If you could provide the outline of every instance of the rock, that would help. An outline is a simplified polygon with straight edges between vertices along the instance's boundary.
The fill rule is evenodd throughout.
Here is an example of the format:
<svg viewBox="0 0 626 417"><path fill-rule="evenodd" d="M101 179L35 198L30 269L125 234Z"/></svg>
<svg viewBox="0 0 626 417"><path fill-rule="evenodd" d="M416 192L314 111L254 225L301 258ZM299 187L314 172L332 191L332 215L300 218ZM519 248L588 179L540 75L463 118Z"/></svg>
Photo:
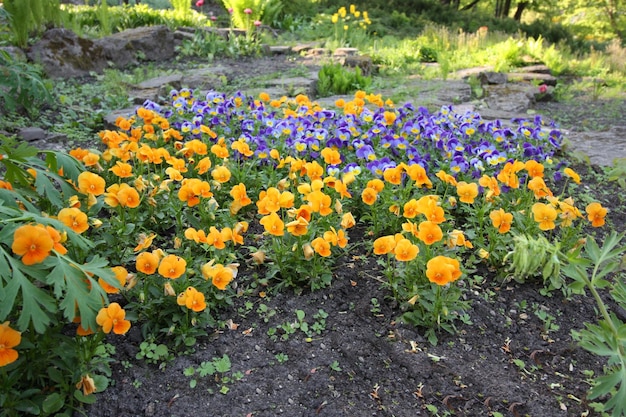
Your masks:
<svg viewBox="0 0 626 417"><path fill-rule="evenodd" d="M299 94L305 94L311 97L315 94L317 80L304 77L295 77L291 78L281 78L272 80L266 84L269 87L277 87L282 89L285 91L285 95L293 97Z"/></svg>
<svg viewBox="0 0 626 417"><path fill-rule="evenodd" d="M375 68L372 61L371 56L365 55L355 56L346 56L343 60L343 65L347 67L356 68L358 67L363 75L368 76L375 72Z"/></svg>
<svg viewBox="0 0 626 417"><path fill-rule="evenodd" d="M182 74L173 74L171 75L161 76L144 81L136 86L140 89L146 89L159 88L163 86L169 85L176 89L181 89L181 82L183 78Z"/></svg>
<svg viewBox="0 0 626 417"><path fill-rule="evenodd" d="M17 47L13 46L1 46L0 50L8 53L10 57L16 61L26 62L27 61L27 57L23 50Z"/></svg>
<svg viewBox="0 0 626 417"><path fill-rule="evenodd" d="M514 113L526 112L532 103L533 95L528 86L517 84L508 84L504 85L494 85L486 86L485 91L487 95L485 99L487 106L491 109Z"/></svg>
<svg viewBox="0 0 626 417"><path fill-rule="evenodd" d="M509 79L512 81L539 81L544 84L552 86L556 86L557 82L557 78L549 74L540 73L524 72L513 72L508 74Z"/></svg>
<svg viewBox="0 0 626 417"><path fill-rule="evenodd" d="M493 66L480 66L482 67L477 67L465 69L454 72L449 75L450 78L459 79L464 79L468 78L472 76L478 76L480 73L493 70Z"/></svg>
<svg viewBox="0 0 626 417"><path fill-rule="evenodd" d="M529 73L552 74L550 68L545 65L541 64L538 64L534 65L530 65L522 67L517 69L516 72Z"/></svg>
<svg viewBox="0 0 626 417"><path fill-rule="evenodd" d="M316 45L314 44L301 44L293 47L292 46L292 51L297 54L306 53L312 49L316 47Z"/></svg>
<svg viewBox="0 0 626 417"><path fill-rule="evenodd" d="M171 59L174 55L176 45L173 32L166 26L161 25L157 26L148 26L130 29L99 39L96 43L100 45L114 65L118 67L123 67L141 61L162 61Z"/></svg>
<svg viewBox="0 0 626 417"><path fill-rule="evenodd" d="M566 145L568 149L585 154L589 159L590 163L603 166L612 166L615 159L626 158L626 151L625 128L613 127L607 131L597 131L563 132L566 139ZM610 152L606 151L610 148Z"/></svg>
<svg viewBox="0 0 626 417"><path fill-rule="evenodd" d="M69 78L85 76L93 72L99 73L110 65L120 68L136 64L141 61L161 61L171 59L174 55L176 43L172 32L165 26L151 26L131 29L94 41L79 37L70 30L58 28L51 29L45 32L40 40L33 45L27 54L28 58L42 65L47 75L52 78Z"/></svg>
<svg viewBox="0 0 626 417"><path fill-rule="evenodd" d="M310 48L306 53L307 56L318 57L329 56L331 55L331 51L329 49L325 48Z"/></svg>
<svg viewBox="0 0 626 417"><path fill-rule="evenodd" d="M181 86L195 90L195 89L206 90L220 90L227 82L229 73L228 69L220 65L216 65L207 67L186 74L185 73L181 82Z"/></svg>
<svg viewBox="0 0 626 417"><path fill-rule="evenodd" d="M507 74L499 72L485 71L478 74L478 78L482 85L488 84L491 85L495 85L506 84L508 80Z"/></svg>
<svg viewBox="0 0 626 417"><path fill-rule="evenodd" d="M287 46L269 46L269 54L272 55L285 55L293 53L293 51L291 47Z"/></svg>
<svg viewBox="0 0 626 417"><path fill-rule="evenodd" d="M25 128L21 128L18 132L17 137L25 141L31 142L44 139L46 138L46 133L43 129L36 127L29 127Z"/></svg>
<svg viewBox="0 0 626 417"><path fill-rule="evenodd" d="M34 44L27 53L29 59L42 65L46 74L52 78L68 78L86 76L92 71L100 72L108 66L108 60L101 46L88 39L79 37L70 30L59 28L54 28L45 32L39 41Z"/></svg>
<svg viewBox="0 0 626 417"><path fill-rule="evenodd" d="M354 56L358 54L358 49L356 48L337 48L333 53L334 58L335 57L339 57Z"/></svg>

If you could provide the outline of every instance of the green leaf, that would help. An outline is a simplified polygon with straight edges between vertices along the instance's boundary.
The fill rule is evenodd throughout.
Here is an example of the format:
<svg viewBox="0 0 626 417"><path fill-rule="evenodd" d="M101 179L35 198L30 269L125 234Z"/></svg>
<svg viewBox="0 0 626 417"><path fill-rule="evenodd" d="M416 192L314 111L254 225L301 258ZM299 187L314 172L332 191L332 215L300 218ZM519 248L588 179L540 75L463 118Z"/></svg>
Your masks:
<svg viewBox="0 0 626 417"><path fill-rule="evenodd" d="M96 401L96 396L92 394L86 396L79 390L75 390L74 393L74 397L80 402L86 404L94 404Z"/></svg>
<svg viewBox="0 0 626 417"><path fill-rule="evenodd" d="M222 358L218 359L215 359L214 363L216 371L220 373L225 373L231 370L231 362L229 357L225 354L224 354Z"/></svg>
<svg viewBox="0 0 626 417"><path fill-rule="evenodd" d="M96 388L96 392L102 392L106 390L108 388L109 384L109 378L103 375L93 375L92 377Z"/></svg>
<svg viewBox="0 0 626 417"><path fill-rule="evenodd" d="M30 281L27 275L40 275L43 271L33 267L26 266L8 254L2 249L0 256L3 256L9 265L9 269L4 269L0 271L0 279L4 280L7 284L4 288L4 297L0 299L0 320L4 320L11 312L15 304L16 297L21 294L22 306L17 322L17 326L20 331L24 331L31 323L37 333L43 333L47 328L51 321L49 314L56 312L56 304L54 299L48 294Z"/></svg>
<svg viewBox="0 0 626 417"><path fill-rule="evenodd" d="M65 396L63 396L58 393L54 393L47 396L44 400L42 405L42 409L44 413L53 413L58 411L64 406L65 402Z"/></svg>

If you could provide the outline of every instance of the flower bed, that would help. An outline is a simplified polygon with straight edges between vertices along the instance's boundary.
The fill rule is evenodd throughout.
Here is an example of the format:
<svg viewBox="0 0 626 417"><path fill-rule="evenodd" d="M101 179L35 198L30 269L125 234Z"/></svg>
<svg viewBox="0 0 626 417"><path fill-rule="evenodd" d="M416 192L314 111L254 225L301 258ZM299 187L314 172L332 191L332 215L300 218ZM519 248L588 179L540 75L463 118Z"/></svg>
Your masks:
<svg viewBox="0 0 626 417"><path fill-rule="evenodd" d="M286 287L315 290L331 284L336 260L361 246L383 266L385 283L400 307L403 320L425 328L430 343L436 343L438 330L455 331L456 320L468 320L463 280L472 280L471 272L479 267L489 268L498 276L522 280L542 276L547 288L568 290L559 271L567 253L582 248L585 226L602 227L607 210L595 201L585 206L586 216L568 194L582 180L558 158L562 140L560 130L540 120L486 121L473 112L458 115L450 105L433 114L410 104L399 106L376 95L357 92L352 101L338 101L336 110L323 109L305 96L273 99L263 93L257 98L211 92L200 98L186 89L172 92L170 107L147 102L130 117L117 119L117 129L100 132L104 150L73 149L71 157L47 151L45 160L35 159L36 149L4 146L2 162L7 166L2 192L3 241L0 275L3 291L0 319L14 320L23 340L8 323L2 326L4 378L17 381L24 365L38 364L29 384L41 377L64 388L53 394L33 393L33 404L56 411L66 403L93 401L90 394L106 388L108 366L102 347L103 333L125 334L132 325L140 325L145 337L164 339L176 347L192 346L216 320L215 312L248 291L260 295ZM366 229L366 239L352 243L349 233L356 226ZM40 349L57 346L54 359L41 359ZM79 338L62 335L73 321ZM59 372L47 372L47 360L56 361Z"/></svg>

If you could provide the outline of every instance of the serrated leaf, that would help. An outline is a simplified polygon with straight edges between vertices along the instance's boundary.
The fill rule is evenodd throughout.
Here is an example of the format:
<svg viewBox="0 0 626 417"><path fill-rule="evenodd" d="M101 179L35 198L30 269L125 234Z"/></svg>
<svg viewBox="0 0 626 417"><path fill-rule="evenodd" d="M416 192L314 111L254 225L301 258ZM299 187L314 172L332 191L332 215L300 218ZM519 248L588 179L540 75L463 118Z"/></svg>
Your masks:
<svg viewBox="0 0 626 417"><path fill-rule="evenodd" d="M594 380L594 385L590 390L588 398L590 399L594 399L609 393L621 380L621 374L615 370L599 377Z"/></svg>
<svg viewBox="0 0 626 417"><path fill-rule="evenodd" d="M229 357L228 357L225 353L221 359L216 359L214 363L216 371L220 373L225 373L231 370L231 362Z"/></svg>
<svg viewBox="0 0 626 417"><path fill-rule="evenodd" d="M64 207L64 203L60 193L55 187L48 176L48 172L42 169L34 168L37 173L35 181L35 185L37 193L42 196L47 198L55 207L60 208Z"/></svg>
<svg viewBox="0 0 626 417"><path fill-rule="evenodd" d="M19 293L21 296L21 309L17 323L18 330L22 331L29 327L31 323L37 333L43 333L51 321L49 314L56 312L56 304L54 299L44 291L33 284L28 277L28 272L40 272L33 268L28 267L9 255L3 249L1 256L3 255L9 266L9 270L0 271L0 276L7 284L4 288L4 296L0 301L0 319L4 320L11 312L14 306L15 301ZM23 272L26 271L27 275Z"/></svg>

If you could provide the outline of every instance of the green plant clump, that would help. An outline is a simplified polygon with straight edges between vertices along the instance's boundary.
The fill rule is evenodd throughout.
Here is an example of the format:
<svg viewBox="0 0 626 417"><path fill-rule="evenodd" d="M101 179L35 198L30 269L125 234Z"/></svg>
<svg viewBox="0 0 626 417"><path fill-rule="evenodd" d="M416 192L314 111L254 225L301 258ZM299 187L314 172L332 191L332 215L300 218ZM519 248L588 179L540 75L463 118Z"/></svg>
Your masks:
<svg viewBox="0 0 626 417"><path fill-rule="evenodd" d="M355 66L354 70L347 69L338 63L324 64L318 74L317 91L318 96L325 97L336 94L341 95L348 94L360 90L367 90L371 85L372 81L371 77L363 76L360 68Z"/></svg>

